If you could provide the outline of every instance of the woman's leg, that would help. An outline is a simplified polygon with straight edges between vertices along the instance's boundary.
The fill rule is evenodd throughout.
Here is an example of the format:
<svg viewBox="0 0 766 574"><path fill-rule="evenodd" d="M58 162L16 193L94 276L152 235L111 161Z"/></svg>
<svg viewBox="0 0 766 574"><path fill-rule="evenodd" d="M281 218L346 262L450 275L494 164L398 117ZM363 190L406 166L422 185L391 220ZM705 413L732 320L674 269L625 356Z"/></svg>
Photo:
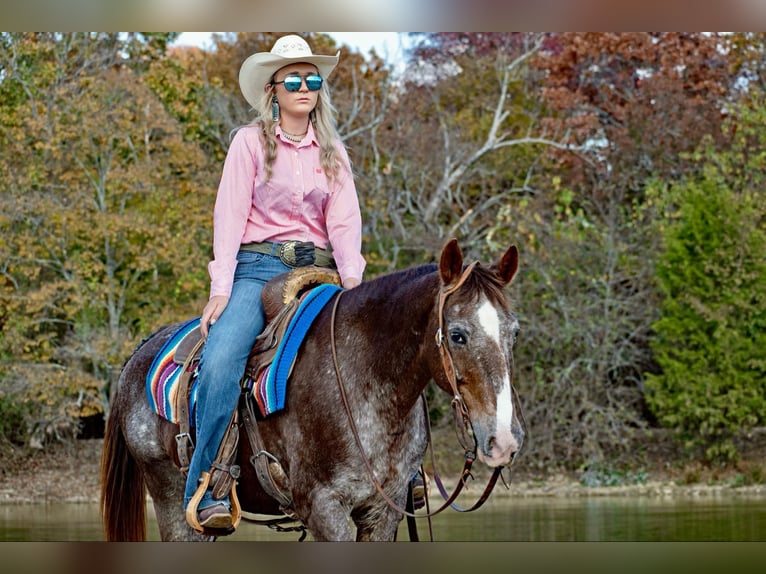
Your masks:
<svg viewBox="0 0 766 574"><path fill-rule="evenodd" d="M233 290L226 308L210 330L201 358L196 405L196 446L190 463L185 492L185 507L197 489L201 472L209 471L231 417L237 405L241 389L240 383L250 351L256 337L264 329L264 318L260 296L263 287L270 278L289 270L277 257L242 251L238 257L238 263ZM197 506L201 509L214 503L209 490Z"/></svg>

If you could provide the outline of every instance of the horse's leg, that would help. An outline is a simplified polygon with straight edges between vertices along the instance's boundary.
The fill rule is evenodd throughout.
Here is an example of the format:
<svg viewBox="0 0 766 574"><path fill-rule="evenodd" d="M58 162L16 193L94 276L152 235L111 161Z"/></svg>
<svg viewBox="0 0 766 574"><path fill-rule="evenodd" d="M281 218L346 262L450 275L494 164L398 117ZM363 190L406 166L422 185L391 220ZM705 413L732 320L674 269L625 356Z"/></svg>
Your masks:
<svg viewBox="0 0 766 574"><path fill-rule="evenodd" d="M353 529L350 522L348 509L344 507L338 499L337 493L330 489L322 489L313 492L311 496L312 502L308 511L301 509L299 504L296 505L296 510L299 516L308 516L304 523L316 541L354 541Z"/></svg>
<svg viewBox="0 0 766 574"><path fill-rule="evenodd" d="M390 481L400 484L400 495L391 497L400 508L405 509L407 486L421 464L426 452L428 435L427 435L424 400L422 395L406 417L403 438L397 449L392 448L389 452L392 461L399 461L395 468L398 476L389 476ZM402 513L385 503L379 494L375 494L371 506L362 508L359 512L351 514L357 527L357 541L395 541L399 525L403 517Z"/></svg>
<svg viewBox="0 0 766 574"><path fill-rule="evenodd" d="M378 509L367 513L362 517L354 517L357 528L357 536L356 540L361 542L368 541L393 541L395 540L398 527L403 515L396 511L388 507L382 510Z"/></svg>
<svg viewBox="0 0 766 574"><path fill-rule="evenodd" d="M178 431L176 426L160 417L152 411L145 397L143 382L145 378L145 369L136 370L126 368L125 373L130 383L120 388L120 393L125 393L125 403L132 405L130 415L125 417L125 434L130 449L140 470L147 490L152 499L161 539L165 541L176 540L188 540L193 541L210 539L199 534L186 524L183 502L185 480L179 469L174 463L172 454L175 448L175 436ZM128 367L134 366L129 362Z"/></svg>
<svg viewBox="0 0 766 574"><path fill-rule="evenodd" d="M184 496L185 480L178 468L169 459L152 463L152 473L145 473L147 488L152 499L161 539L165 541L213 541L213 537L203 536L190 527L186 521L183 503Z"/></svg>

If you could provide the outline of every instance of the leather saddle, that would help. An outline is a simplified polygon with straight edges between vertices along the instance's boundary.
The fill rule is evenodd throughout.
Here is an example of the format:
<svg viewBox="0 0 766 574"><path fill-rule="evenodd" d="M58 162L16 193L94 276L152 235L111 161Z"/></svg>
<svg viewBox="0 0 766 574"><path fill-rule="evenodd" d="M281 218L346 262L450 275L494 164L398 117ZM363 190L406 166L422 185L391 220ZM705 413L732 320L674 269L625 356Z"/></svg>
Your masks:
<svg viewBox="0 0 766 574"><path fill-rule="evenodd" d="M263 332L256 340L248 362L247 373L257 369L263 358L254 359L254 355L260 355L271 348L275 352L281 337L300 303L300 295L322 284L330 284L341 285L340 276L336 271L316 266L306 266L278 275L266 283L261 295L266 321L266 326ZM180 365L198 360L202 351L201 341L202 337L199 325L187 334L179 344L174 356L174 362Z"/></svg>

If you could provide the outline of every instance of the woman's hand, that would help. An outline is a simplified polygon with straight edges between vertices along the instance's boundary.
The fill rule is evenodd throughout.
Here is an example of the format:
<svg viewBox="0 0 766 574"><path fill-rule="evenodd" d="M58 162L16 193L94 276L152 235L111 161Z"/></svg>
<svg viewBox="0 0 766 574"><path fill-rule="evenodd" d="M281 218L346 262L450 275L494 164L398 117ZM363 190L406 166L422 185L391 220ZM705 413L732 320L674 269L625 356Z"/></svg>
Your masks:
<svg viewBox="0 0 766 574"><path fill-rule="evenodd" d="M342 284L345 289L350 289L356 287L362 282L358 279L349 277L342 281Z"/></svg>
<svg viewBox="0 0 766 574"><path fill-rule="evenodd" d="M210 298L208 302L203 310L200 323L202 337L207 338L210 326L216 322L227 305L229 298L226 296L215 296Z"/></svg>

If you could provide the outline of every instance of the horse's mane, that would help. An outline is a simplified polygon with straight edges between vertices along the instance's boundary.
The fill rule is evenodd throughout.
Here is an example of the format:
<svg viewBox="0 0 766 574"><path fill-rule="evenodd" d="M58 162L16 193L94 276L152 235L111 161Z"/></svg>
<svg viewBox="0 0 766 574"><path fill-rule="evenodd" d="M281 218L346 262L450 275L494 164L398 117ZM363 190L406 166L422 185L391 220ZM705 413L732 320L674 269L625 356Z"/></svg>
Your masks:
<svg viewBox="0 0 766 574"><path fill-rule="evenodd" d="M505 290L505 286L491 268L478 263L464 285L473 295L477 300L481 293L486 294L492 302L498 304L507 309L510 305ZM426 275L438 273L438 268L436 264L430 263L382 275L367 282L380 289L389 290L391 285L398 286L406 285Z"/></svg>

